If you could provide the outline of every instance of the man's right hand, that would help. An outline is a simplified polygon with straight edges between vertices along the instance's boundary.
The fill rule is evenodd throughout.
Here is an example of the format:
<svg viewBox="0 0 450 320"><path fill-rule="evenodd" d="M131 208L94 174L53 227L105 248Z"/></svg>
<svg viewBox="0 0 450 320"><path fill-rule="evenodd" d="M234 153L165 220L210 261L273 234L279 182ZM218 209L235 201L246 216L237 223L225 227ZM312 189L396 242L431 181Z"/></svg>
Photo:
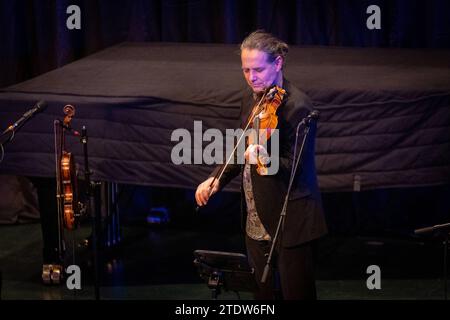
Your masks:
<svg viewBox="0 0 450 320"><path fill-rule="evenodd" d="M197 201L198 206L205 206L208 201L211 195L215 194L219 189L219 182L216 178L213 185L210 187L211 184L214 179L214 177L210 177L199 185L197 188L195 195L196 203Z"/></svg>

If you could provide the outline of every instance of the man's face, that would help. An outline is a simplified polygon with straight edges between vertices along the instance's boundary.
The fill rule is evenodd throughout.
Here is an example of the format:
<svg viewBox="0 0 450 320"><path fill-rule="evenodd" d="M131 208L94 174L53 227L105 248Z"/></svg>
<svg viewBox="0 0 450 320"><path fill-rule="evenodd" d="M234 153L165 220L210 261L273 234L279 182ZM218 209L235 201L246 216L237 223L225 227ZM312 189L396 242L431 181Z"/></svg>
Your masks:
<svg viewBox="0 0 450 320"><path fill-rule="evenodd" d="M273 62L269 62L267 53L256 49L243 49L241 53L242 69L245 78L248 84L252 89L256 93L260 92L273 85L281 78L282 57L277 57Z"/></svg>

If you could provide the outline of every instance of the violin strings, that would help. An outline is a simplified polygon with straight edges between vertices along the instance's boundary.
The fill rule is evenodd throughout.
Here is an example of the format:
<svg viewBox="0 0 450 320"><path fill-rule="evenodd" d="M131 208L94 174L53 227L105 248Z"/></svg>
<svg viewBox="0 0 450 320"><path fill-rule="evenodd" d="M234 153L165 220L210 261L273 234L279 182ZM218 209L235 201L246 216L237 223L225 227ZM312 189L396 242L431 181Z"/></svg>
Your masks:
<svg viewBox="0 0 450 320"><path fill-rule="evenodd" d="M220 171L220 173L218 176L216 175L209 186L210 190L209 196L211 196L213 191L212 187L214 183L217 179L219 182L226 168L234 155L235 152L240 144L243 137L244 137L245 133L256 114L256 112L265 98L267 94L268 91L266 91L259 101L257 105L253 108L250 119L248 120L246 125L243 131L243 133L238 140L228 159Z"/></svg>

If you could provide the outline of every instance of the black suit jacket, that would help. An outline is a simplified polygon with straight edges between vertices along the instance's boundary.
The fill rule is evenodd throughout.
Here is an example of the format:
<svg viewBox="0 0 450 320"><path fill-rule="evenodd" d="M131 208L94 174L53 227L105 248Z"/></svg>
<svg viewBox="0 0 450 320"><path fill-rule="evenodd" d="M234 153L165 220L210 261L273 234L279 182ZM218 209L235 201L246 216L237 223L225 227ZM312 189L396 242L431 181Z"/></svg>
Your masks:
<svg viewBox="0 0 450 320"><path fill-rule="evenodd" d="M282 103L277 110L279 135L279 170L275 175L260 176L256 171L256 166L251 165L251 173L253 192L256 208L261 221L272 238L274 237L279 218L287 191L293 160L297 126L300 121L307 116L312 109L312 105L308 97L284 78L283 84L286 94ZM327 230L322 208L320 193L317 182L314 153L315 147L316 123L311 121L310 130L306 141L301 160L291 191L287 208L286 218L280 240L285 247L295 246L315 239L325 234ZM241 128L243 128L255 103L251 90L245 90L241 106ZM243 165L232 164L227 166L220 181L220 189L242 171ZM245 198L242 193L242 215L244 226L246 219L246 207ZM298 137L297 154L303 139L304 130L300 128ZM218 166L211 176L215 175L220 168Z"/></svg>

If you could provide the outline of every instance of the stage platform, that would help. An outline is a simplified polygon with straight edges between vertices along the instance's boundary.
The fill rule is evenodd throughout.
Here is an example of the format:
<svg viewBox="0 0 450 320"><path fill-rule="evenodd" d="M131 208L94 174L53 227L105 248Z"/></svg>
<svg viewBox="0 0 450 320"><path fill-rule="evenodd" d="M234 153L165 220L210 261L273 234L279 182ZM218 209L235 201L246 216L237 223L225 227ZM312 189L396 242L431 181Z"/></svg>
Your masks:
<svg viewBox="0 0 450 320"><path fill-rule="evenodd" d="M25 125L16 135L14 141L6 145L4 159L0 166L0 173L30 176L53 177L55 172L54 153L53 120L63 118L63 107L70 103L77 108L72 125L79 130L86 125L89 137L89 153L94 179L129 184L185 188L192 189L209 174L211 168L205 165L174 165L171 160L171 151L176 142L171 142L171 133L178 128L184 128L193 133L194 121L202 121L203 131L209 128L235 128L240 106L241 91L245 88L237 45L160 43L122 43L32 79L0 90L0 127L5 128L40 100L48 101L48 108ZM378 188L438 185L448 183L450 175L450 50L307 47L292 47L288 57L285 76L310 96L315 106L320 112L316 150L316 160L321 191L348 191L353 190L355 181L359 181L363 190ZM77 137L68 137L68 145L82 165L82 149ZM227 190L239 190L236 180Z"/></svg>

